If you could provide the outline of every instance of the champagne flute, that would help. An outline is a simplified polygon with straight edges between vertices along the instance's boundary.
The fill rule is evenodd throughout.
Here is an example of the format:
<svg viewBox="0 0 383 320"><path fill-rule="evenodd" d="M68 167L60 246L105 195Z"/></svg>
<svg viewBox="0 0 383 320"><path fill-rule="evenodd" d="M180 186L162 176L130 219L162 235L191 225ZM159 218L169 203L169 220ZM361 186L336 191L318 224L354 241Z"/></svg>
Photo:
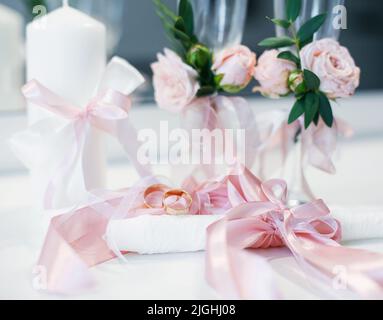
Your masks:
<svg viewBox="0 0 383 320"><path fill-rule="evenodd" d="M242 40L247 10L247 0L190 0L194 10L195 28L195 32L201 42L216 51L224 49L231 46L240 44Z"/></svg>

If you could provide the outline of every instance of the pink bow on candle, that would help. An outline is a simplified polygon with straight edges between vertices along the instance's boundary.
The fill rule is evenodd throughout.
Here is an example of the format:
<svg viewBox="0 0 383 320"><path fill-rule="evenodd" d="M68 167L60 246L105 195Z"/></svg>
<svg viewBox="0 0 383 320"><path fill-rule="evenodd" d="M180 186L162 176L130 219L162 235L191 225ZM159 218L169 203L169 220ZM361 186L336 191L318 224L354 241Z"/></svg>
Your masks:
<svg viewBox="0 0 383 320"><path fill-rule="evenodd" d="M330 211L321 199L293 208L286 207L287 189L286 183L281 180L271 180L263 183L254 177L245 188L254 192L254 196L250 199L242 198L242 203L227 212L225 217L208 228L207 253L206 258L208 282L224 297L238 299L274 299L280 297L272 274L271 267L265 258L257 255L255 250L251 252L244 249L264 249L287 246L290 250L305 273L330 285L335 276L334 272L337 266L342 266L347 272L346 285L350 289L363 297L378 297L383 295L383 277L381 273L383 266L383 255L362 250L347 248L339 245L341 234L341 228L338 222L330 216Z"/></svg>
<svg viewBox="0 0 383 320"><path fill-rule="evenodd" d="M67 121L67 125L59 127L51 124L52 119L49 118L38 122L26 131L15 136L12 140L13 148L21 160L31 167L40 166L45 162L54 163L55 167L51 177L47 184L43 201L45 209L56 209L61 207L60 200L56 199L59 194L64 197L68 195L73 184L79 184L84 191L88 190L84 176L83 152L92 127L116 137L128 154L131 162L141 176L152 175L149 167L139 164L136 154L139 146L136 135L136 131L129 119L129 113L131 106L131 100L129 96L116 90L108 89L100 91L96 97L92 99L84 109L74 106L49 90L37 81L33 80L26 84L22 91L27 101L35 106L42 108ZM122 68L125 73L131 72L132 67L122 60L115 57L108 66L103 82L108 82L108 77L115 76L116 69ZM122 76L116 81L127 82L122 85L134 90L141 82L128 74L126 80ZM49 148L55 145L63 144L65 149L62 158L51 158L54 151Z"/></svg>

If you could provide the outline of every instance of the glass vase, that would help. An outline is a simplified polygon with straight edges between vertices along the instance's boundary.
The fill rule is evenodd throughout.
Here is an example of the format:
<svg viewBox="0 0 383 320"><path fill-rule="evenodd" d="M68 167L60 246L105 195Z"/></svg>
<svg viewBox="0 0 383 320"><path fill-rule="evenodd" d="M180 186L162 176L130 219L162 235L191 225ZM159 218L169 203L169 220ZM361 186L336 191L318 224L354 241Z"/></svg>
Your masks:
<svg viewBox="0 0 383 320"><path fill-rule="evenodd" d="M209 47L217 51L224 49L231 46L241 44L247 12L247 0L190 0L194 9L195 19L195 31L200 41Z"/></svg>

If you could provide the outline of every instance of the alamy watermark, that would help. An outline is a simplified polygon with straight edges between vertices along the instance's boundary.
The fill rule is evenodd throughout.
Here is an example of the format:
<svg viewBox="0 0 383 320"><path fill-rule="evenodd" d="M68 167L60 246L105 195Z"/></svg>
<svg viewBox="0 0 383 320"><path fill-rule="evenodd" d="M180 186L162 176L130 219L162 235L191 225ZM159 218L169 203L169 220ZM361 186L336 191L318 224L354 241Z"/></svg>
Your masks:
<svg viewBox="0 0 383 320"><path fill-rule="evenodd" d="M153 129L142 129L138 131L138 141L142 143L137 152L137 158L138 162L144 165L174 165L187 164L196 165L220 165L233 166L237 163L246 163L246 131L243 129L216 129L212 130L204 129L193 129L189 131L184 129L177 129L169 130L169 125L167 121L161 121L159 132L157 132Z"/></svg>
<svg viewBox="0 0 383 320"><path fill-rule="evenodd" d="M347 10L346 6L342 5L337 5L336 7L335 5L332 11L333 16L332 25L335 30L345 30L348 28L347 19Z"/></svg>

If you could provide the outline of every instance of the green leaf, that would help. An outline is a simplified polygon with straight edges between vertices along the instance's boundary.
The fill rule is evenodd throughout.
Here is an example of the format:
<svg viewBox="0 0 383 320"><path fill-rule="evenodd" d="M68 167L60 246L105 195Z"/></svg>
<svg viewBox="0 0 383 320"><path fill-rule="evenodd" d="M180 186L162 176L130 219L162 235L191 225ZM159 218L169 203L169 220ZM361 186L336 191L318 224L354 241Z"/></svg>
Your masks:
<svg viewBox="0 0 383 320"><path fill-rule="evenodd" d="M173 33L175 38L181 41L183 46L184 46L184 49L188 51L191 47L192 46L192 42L189 36L183 32L179 30L174 27L171 29Z"/></svg>
<svg viewBox="0 0 383 320"><path fill-rule="evenodd" d="M278 19L274 18L274 19L267 17L267 19L268 19L274 23L276 25L283 28L287 29L291 26L291 22L287 21L288 20Z"/></svg>
<svg viewBox="0 0 383 320"><path fill-rule="evenodd" d="M308 90L315 91L319 89L321 83L320 79L316 76L317 75L309 70L305 69L303 73L306 86L306 87Z"/></svg>
<svg viewBox="0 0 383 320"><path fill-rule="evenodd" d="M174 25L174 29L175 28L180 31L186 34L186 28L185 23L182 17L178 17Z"/></svg>
<svg viewBox="0 0 383 320"><path fill-rule="evenodd" d="M322 92L319 93L320 102L320 106L319 111L320 115L327 126L331 128L333 124L334 120L332 109L330 102L326 95Z"/></svg>
<svg viewBox="0 0 383 320"><path fill-rule="evenodd" d="M170 10L167 6L163 4L161 0L153 0L153 2L157 9L157 13L161 15L162 15L162 17L170 20L174 23L177 19L178 18L176 14Z"/></svg>
<svg viewBox="0 0 383 320"><path fill-rule="evenodd" d="M301 99L296 101L290 113L288 120L288 124L290 124L296 121L299 117L303 115L305 111L304 104L304 99Z"/></svg>
<svg viewBox="0 0 383 320"><path fill-rule="evenodd" d="M302 4L301 0L287 0L286 13L287 19L291 22L295 22L299 15L301 11Z"/></svg>
<svg viewBox="0 0 383 320"><path fill-rule="evenodd" d="M288 47L294 45L295 43L294 39L287 37L273 37L265 39L259 43L259 46L271 48L277 48Z"/></svg>
<svg viewBox="0 0 383 320"><path fill-rule="evenodd" d="M319 111L318 111L315 116L313 120L313 123L317 126L319 122L320 116L320 115Z"/></svg>
<svg viewBox="0 0 383 320"><path fill-rule="evenodd" d="M201 87L197 93L197 97L209 96L210 95L214 94L216 91L216 89L212 86L203 86L205 87Z"/></svg>
<svg viewBox="0 0 383 320"><path fill-rule="evenodd" d="M297 97L301 96L299 95L304 95L306 93L307 89L305 82L300 83L296 88L295 91Z"/></svg>
<svg viewBox="0 0 383 320"><path fill-rule="evenodd" d="M243 90L244 88L244 86L232 85L225 85L221 86L221 89L225 92L232 94L236 94Z"/></svg>
<svg viewBox="0 0 383 320"><path fill-rule="evenodd" d="M282 51L278 56L279 60L280 59L288 60L294 62L297 66L298 68L300 65L300 59L295 55L292 52L288 51Z"/></svg>
<svg viewBox="0 0 383 320"><path fill-rule="evenodd" d="M301 42L303 41L299 41L298 45L299 49L301 49L307 45L308 44L312 42L313 42L313 38L314 38L312 35L311 37L307 39L308 40Z"/></svg>
<svg viewBox="0 0 383 320"><path fill-rule="evenodd" d="M307 93L304 100L305 118L305 129L307 129L313 121L319 109L320 99L318 94L312 92L308 92L310 93Z"/></svg>
<svg viewBox="0 0 383 320"><path fill-rule="evenodd" d="M215 74L214 79L215 84L219 87L222 80L223 80L224 76L224 74L218 74L220 75L216 75Z"/></svg>
<svg viewBox="0 0 383 320"><path fill-rule="evenodd" d="M179 5L179 16L183 18L185 22L186 29L186 33L191 37L194 33L194 15L192 6L189 0L180 0Z"/></svg>
<svg viewBox="0 0 383 320"><path fill-rule="evenodd" d="M312 37L320 28L326 20L327 14L325 13L316 16L307 21L299 30L297 34L297 36L301 43L304 43Z"/></svg>

